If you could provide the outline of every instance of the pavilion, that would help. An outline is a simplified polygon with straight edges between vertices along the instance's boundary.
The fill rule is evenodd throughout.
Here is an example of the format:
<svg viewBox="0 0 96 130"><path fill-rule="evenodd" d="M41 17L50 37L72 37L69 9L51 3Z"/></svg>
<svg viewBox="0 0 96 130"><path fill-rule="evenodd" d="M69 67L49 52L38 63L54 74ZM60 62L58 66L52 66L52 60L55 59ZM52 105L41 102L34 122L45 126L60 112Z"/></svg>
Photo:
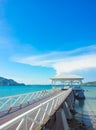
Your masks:
<svg viewBox="0 0 96 130"><path fill-rule="evenodd" d="M60 85L64 87L64 86L68 86L81 85L82 83L82 81L84 78L80 76L76 75L62 74L56 76L52 78L51 79L53 87L55 85Z"/></svg>

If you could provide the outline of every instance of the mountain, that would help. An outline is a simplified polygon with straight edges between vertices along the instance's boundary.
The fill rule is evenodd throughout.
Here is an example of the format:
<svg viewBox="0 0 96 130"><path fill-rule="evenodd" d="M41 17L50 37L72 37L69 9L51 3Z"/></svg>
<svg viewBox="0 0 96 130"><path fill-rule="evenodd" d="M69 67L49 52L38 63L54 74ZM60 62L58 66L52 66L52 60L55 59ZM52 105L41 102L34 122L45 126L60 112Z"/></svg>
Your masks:
<svg viewBox="0 0 96 130"><path fill-rule="evenodd" d="M85 85L89 85L96 86L96 81L94 81L90 82L82 83Z"/></svg>
<svg viewBox="0 0 96 130"><path fill-rule="evenodd" d="M0 86L24 86L26 84L20 83L19 83L11 79L7 79L2 77L0 77Z"/></svg>

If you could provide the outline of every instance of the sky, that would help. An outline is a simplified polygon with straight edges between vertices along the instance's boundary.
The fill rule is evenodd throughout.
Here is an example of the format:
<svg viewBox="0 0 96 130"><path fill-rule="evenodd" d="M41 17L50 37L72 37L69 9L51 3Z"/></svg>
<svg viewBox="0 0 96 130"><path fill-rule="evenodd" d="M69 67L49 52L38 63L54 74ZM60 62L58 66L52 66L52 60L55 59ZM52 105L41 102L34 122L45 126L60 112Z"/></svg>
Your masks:
<svg viewBox="0 0 96 130"><path fill-rule="evenodd" d="M81 76L85 78L85 81L96 81L96 0L13 0L0 0L0 76L6 78L13 79L18 82L22 82L26 84L50 84L50 78L62 73L67 74L76 74Z"/></svg>

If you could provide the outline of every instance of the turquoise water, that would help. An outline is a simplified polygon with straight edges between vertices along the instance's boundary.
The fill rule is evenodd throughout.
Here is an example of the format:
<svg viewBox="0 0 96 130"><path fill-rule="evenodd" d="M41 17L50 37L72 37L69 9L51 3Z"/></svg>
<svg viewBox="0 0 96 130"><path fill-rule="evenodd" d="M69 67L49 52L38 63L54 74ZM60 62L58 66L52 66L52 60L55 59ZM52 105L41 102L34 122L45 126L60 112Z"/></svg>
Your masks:
<svg viewBox="0 0 96 130"><path fill-rule="evenodd" d="M91 86L87 87L85 86L83 87L84 91L84 92L86 99L82 101L76 101L75 105L75 109L77 113L76 116L77 120L78 119L83 123L85 123L88 129L89 130L96 130L96 86Z"/></svg>
<svg viewBox="0 0 96 130"><path fill-rule="evenodd" d="M86 98L85 100L80 102L78 100L76 103L76 107L77 111L82 112L80 113L84 112L82 113L86 114L90 113L90 115L96 115L96 86L88 86L90 87L83 86L85 87L81 87L84 89L84 93Z"/></svg>
<svg viewBox="0 0 96 130"><path fill-rule="evenodd" d="M0 86L0 97L3 97L8 96L21 94L26 93L38 91L51 89L53 87L50 85L33 85L31 86Z"/></svg>

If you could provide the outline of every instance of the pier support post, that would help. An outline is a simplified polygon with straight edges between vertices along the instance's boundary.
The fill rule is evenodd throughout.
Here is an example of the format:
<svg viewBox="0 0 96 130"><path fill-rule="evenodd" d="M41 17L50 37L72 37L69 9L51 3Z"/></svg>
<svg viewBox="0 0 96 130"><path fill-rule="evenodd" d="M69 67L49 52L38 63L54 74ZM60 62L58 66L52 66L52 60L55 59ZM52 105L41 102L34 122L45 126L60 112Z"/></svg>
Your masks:
<svg viewBox="0 0 96 130"><path fill-rule="evenodd" d="M70 97L72 104L76 103L75 102L75 98L73 92L74 91L72 91L69 97Z"/></svg>
<svg viewBox="0 0 96 130"><path fill-rule="evenodd" d="M73 105L71 101L70 97L69 96L66 100L67 103L71 111L72 110L74 109L73 106Z"/></svg>
<svg viewBox="0 0 96 130"><path fill-rule="evenodd" d="M43 128L43 130L51 130L48 128Z"/></svg>
<svg viewBox="0 0 96 130"><path fill-rule="evenodd" d="M67 121L64 111L61 107L56 113L56 130L69 130L68 124Z"/></svg>
<svg viewBox="0 0 96 130"><path fill-rule="evenodd" d="M72 119L72 115L68 106L67 102L64 102L63 105L63 109L65 113L66 118L68 119Z"/></svg>

